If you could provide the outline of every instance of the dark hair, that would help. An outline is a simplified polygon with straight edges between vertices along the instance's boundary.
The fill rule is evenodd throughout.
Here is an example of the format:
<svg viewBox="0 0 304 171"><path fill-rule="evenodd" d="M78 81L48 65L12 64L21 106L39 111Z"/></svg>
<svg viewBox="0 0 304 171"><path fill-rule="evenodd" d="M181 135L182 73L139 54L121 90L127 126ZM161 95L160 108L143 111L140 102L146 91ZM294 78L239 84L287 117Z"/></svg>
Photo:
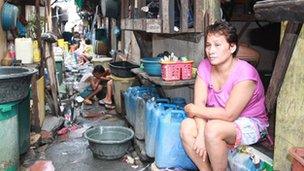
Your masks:
<svg viewBox="0 0 304 171"><path fill-rule="evenodd" d="M96 73L103 74L105 72L105 68L101 65L96 65L94 68L92 73Z"/></svg>
<svg viewBox="0 0 304 171"><path fill-rule="evenodd" d="M87 45L91 45L91 40L87 38L85 40L85 44Z"/></svg>
<svg viewBox="0 0 304 171"><path fill-rule="evenodd" d="M225 36L228 43L230 44L234 44L236 45L236 49L234 53L232 55L235 57L237 53L238 49L238 37L236 28L229 24L228 22L224 21L216 21L214 24L210 25L207 27L205 36L205 40L208 40L206 39L209 33L210 34L220 34Z"/></svg>

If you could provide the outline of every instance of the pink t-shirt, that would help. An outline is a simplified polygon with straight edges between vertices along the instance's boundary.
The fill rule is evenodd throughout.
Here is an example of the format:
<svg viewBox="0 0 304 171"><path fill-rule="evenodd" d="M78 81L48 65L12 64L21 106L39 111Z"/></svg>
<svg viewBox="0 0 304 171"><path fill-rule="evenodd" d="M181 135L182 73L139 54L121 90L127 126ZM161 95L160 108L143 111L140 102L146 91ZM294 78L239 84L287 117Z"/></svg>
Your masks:
<svg viewBox="0 0 304 171"><path fill-rule="evenodd" d="M234 86L238 83L242 81L248 80L252 80L256 82L256 87L254 91L253 95L249 102L239 116L255 119L259 121L260 126L264 127L268 127L268 121L267 114L265 108L265 101L264 88L261 80L258 73L254 67L245 61L238 59L235 66L232 70L230 75L226 82L222 87L221 90L217 91L213 89L213 85L211 79L211 65L208 59L203 59L200 64L198 68L198 76L207 84L208 88L207 107L220 107L225 108L226 103L228 100L231 92Z"/></svg>

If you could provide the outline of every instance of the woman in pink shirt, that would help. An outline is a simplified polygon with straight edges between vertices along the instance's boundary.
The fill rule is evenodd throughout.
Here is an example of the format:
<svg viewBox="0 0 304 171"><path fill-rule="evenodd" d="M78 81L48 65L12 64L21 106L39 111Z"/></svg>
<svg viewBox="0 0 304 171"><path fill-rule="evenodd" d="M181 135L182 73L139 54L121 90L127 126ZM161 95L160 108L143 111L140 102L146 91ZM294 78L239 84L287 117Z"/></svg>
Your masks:
<svg viewBox="0 0 304 171"><path fill-rule="evenodd" d="M207 58L202 60L198 68L198 76L195 83L194 102L185 106L185 110L189 117L182 122L180 133L184 146L187 153L200 170L226 170L227 166L227 145L248 145L256 143L261 137L261 133L267 129L268 125L268 121L264 103L265 99L263 85L255 68L245 61L235 58L238 48L238 41L236 29L226 22L216 22L207 28L205 40L205 50Z"/></svg>

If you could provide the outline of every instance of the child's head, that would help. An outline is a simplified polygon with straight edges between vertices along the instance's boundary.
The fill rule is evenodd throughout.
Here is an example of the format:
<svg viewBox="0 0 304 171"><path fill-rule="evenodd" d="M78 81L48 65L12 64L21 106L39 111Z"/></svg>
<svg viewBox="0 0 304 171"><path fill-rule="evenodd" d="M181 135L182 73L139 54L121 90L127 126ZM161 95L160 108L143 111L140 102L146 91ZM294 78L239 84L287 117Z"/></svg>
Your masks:
<svg viewBox="0 0 304 171"><path fill-rule="evenodd" d="M102 77L105 72L105 68L101 65L96 65L93 70L92 75L93 73L94 77L98 78Z"/></svg>
<svg viewBox="0 0 304 171"><path fill-rule="evenodd" d="M87 45L91 45L91 40L87 38L85 40L85 44Z"/></svg>
<svg viewBox="0 0 304 171"><path fill-rule="evenodd" d="M207 40L207 36L217 34L225 36L227 41L230 45L233 44L237 45L236 46L236 50L233 53L232 55L235 57L237 53L238 49L238 37L236 28L230 25L228 22L224 21L217 21L213 24L208 26L206 32L205 36L205 40Z"/></svg>

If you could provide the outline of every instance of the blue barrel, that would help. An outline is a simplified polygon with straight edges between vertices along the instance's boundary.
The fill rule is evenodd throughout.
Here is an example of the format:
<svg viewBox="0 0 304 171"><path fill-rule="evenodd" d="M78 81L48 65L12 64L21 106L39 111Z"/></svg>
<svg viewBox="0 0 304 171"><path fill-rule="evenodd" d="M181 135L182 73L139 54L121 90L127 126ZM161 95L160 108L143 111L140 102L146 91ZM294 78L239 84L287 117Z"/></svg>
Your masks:
<svg viewBox="0 0 304 171"><path fill-rule="evenodd" d="M145 148L146 152L149 157L154 157L155 155L155 148L156 138L158 133L158 129L159 117L162 115L166 114L167 109L177 109L177 106L173 104L161 103L156 103L152 109L150 113L146 113L149 114L145 117L147 117L146 127L147 129L145 135L147 135L145 141Z"/></svg>
<svg viewBox="0 0 304 171"><path fill-rule="evenodd" d="M14 171L18 170L19 164L19 155L18 134L18 116L17 118L18 112L18 101L13 102L5 103L0 104L0 135L1 139L0 144L0 170L9 171Z"/></svg>
<svg viewBox="0 0 304 171"><path fill-rule="evenodd" d="M180 128L180 124L182 120L186 118L186 113L182 110L167 110L166 115L161 115L159 118L159 125L157 137L156 142L157 146L155 148L155 163L158 168L180 168L188 170L196 170L196 166L192 161L187 155L185 151L181 141L179 132Z"/></svg>

